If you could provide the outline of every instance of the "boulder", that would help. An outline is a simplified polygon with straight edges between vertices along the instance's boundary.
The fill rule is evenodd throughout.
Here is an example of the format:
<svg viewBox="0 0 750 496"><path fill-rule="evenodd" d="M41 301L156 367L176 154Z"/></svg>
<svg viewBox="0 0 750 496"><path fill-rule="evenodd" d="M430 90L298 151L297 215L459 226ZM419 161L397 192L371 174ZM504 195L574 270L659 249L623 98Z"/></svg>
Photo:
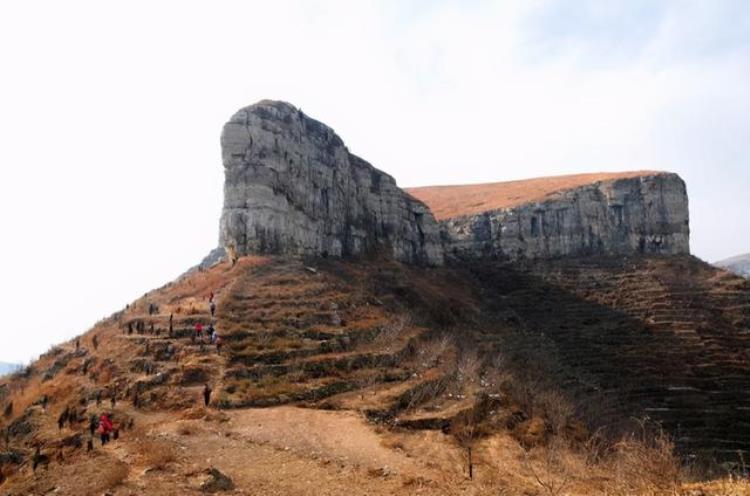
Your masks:
<svg viewBox="0 0 750 496"><path fill-rule="evenodd" d="M223 491L228 491L234 489L234 483L230 478L217 469L212 467L206 471L208 477L201 485L201 489L203 492L212 493Z"/></svg>
<svg viewBox="0 0 750 496"><path fill-rule="evenodd" d="M400 189L392 177L349 152L340 137L329 127L309 117L289 103L266 100L239 110L224 126L221 138L222 154L225 171L224 204L220 224L220 243L231 257L256 253L333 257L358 256L374 253L385 253L400 261L417 264L438 265L444 261L438 225L429 209L422 203Z"/></svg>

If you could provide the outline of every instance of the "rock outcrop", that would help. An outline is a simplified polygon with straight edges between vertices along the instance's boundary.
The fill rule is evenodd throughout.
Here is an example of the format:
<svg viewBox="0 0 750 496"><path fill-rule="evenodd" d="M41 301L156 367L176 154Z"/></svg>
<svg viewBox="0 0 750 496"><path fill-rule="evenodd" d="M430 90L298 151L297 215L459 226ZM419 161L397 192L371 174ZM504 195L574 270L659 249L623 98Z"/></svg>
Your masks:
<svg viewBox="0 0 750 496"><path fill-rule="evenodd" d="M341 139L331 128L307 116L300 110L285 102L263 101L239 110L224 127L221 139L223 161L225 169L224 204L220 227L220 242L230 255L261 253L341 257L354 256L385 250L399 261L438 266L444 261L438 225L428 207L399 188L394 179L348 151Z"/></svg>
<svg viewBox="0 0 750 496"><path fill-rule="evenodd" d="M593 254L612 255L627 255L640 253L673 255L689 253L689 227L688 202L685 183L676 174L653 172L585 175L482 185L417 188L408 190L416 197L421 199L437 213L447 255L458 257L494 257L514 260L522 258L534 259ZM556 184L565 185L564 189L549 189ZM464 198L458 205L455 198Z"/></svg>

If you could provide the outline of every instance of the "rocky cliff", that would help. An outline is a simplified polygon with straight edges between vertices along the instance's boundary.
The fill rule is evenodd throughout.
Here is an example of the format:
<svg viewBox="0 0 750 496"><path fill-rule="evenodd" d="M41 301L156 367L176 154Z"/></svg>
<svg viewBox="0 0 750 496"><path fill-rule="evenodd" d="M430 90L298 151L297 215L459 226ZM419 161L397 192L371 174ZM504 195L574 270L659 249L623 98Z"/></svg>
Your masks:
<svg viewBox="0 0 750 496"><path fill-rule="evenodd" d="M509 259L530 258L551 258L560 256L593 254L624 255L639 253L658 254L689 254L689 227L688 202L685 183L675 174L655 172L638 172L619 174L593 174L480 185L416 188L408 191L422 200L439 216L446 254L461 257L496 257Z"/></svg>
<svg viewBox="0 0 750 496"><path fill-rule="evenodd" d="M341 139L331 128L307 116L300 110L285 102L263 101L239 110L224 126L221 141L225 173L224 204L220 226L220 243L228 252L240 255L251 253L270 253L341 257L385 250L402 262L438 265L444 261L438 225L428 207L398 188L394 179L348 151Z"/></svg>

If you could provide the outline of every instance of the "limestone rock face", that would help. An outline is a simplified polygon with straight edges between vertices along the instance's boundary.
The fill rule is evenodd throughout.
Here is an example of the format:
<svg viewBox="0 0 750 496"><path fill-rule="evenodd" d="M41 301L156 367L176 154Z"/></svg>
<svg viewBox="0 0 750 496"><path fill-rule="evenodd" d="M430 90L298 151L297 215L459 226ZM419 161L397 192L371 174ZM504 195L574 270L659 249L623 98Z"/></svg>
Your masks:
<svg viewBox="0 0 750 496"><path fill-rule="evenodd" d="M601 181L554 193L543 200L480 213L440 220L446 253L458 257L494 257L514 260L522 258L547 258L593 254L610 255L629 255L641 253L673 255L689 253L689 219L686 187L679 175L667 173L656 173L648 175Z"/></svg>
<svg viewBox="0 0 750 496"><path fill-rule="evenodd" d="M436 265L444 262L438 223L426 206L400 189L393 178L350 153L338 135L329 127L307 116L290 104L274 101L263 101L239 110L224 126L221 141L225 171L224 204L220 225L220 244L231 254L265 253L340 257L360 255L379 250L387 250L394 258L403 262Z"/></svg>

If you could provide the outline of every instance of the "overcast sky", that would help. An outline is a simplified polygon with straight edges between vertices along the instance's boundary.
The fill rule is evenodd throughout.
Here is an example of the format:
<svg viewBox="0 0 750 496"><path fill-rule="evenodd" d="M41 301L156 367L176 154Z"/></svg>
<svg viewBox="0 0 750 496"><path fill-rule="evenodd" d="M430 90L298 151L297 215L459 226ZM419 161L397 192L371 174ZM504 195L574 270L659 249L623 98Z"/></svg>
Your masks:
<svg viewBox="0 0 750 496"><path fill-rule="evenodd" d="M401 186L497 181L554 174L649 169L676 171L687 181L690 198L693 253L712 262L750 249L750 1L693 1L437 1L243 2L31 1L0 3L0 188L3 332L0 361L26 361L63 339L83 331L143 293L168 282L201 259L217 242L223 178L219 144L220 127L236 109L264 98L287 100L335 129L353 152L396 177Z"/></svg>

